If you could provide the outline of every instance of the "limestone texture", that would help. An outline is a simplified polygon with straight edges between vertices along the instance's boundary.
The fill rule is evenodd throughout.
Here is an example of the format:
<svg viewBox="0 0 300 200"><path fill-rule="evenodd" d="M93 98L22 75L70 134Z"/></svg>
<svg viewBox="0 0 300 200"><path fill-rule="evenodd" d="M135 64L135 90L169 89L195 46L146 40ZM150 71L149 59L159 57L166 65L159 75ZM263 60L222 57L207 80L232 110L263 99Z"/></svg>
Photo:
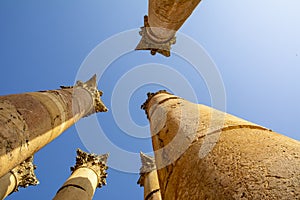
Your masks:
<svg viewBox="0 0 300 200"><path fill-rule="evenodd" d="M150 125L157 169L162 199L170 200L232 199L300 199L300 142L277 133L269 129L203 105L195 104L164 91L154 93L148 93L148 99L142 107L146 112Z"/></svg>
<svg viewBox="0 0 300 200"><path fill-rule="evenodd" d="M96 77L95 76L85 83L79 82L73 87L61 87L63 89L34 92L4 96L0 96L0 177L1 177L54 139L81 118L89 115L95 112L105 112L107 109L100 99L102 92L97 90Z"/></svg>
<svg viewBox="0 0 300 200"><path fill-rule="evenodd" d="M144 25L141 29L140 35L142 36L141 42L137 45L136 50L150 50L152 55L155 55L157 52L165 56L170 56L171 45L175 44L176 40L175 34L192 13L196 7L200 2L200 0L149 0L148 7L148 17L147 14L144 18Z"/></svg>

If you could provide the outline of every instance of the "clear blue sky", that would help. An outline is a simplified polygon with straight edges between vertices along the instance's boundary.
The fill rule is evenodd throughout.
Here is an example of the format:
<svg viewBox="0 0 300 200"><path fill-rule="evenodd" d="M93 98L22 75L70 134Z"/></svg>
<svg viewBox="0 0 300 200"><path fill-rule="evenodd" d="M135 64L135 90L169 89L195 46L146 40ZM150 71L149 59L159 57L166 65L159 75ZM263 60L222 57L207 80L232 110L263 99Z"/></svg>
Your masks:
<svg viewBox="0 0 300 200"><path fill-rule="evenodd" d="M180 30L200 44L214 61L223 81L226 94L226 111L235 115L266 127L295 139L299 140L300 86L299 80L300 70L300 15L299 10L300 4L298 0L281 1L277 0L251 0L239 1L235 0L223 1L211 0L202 2ZM113 1L53 0L28 0L24 1L0 0L0 64L1 68L0 95L59 88L60 85L73 85L83 62L95 47L110 37L143 25L143 17L147 12L148 1L144 0ZM116 122L112 107L115 88L122 76L136 67L145 64L154 63L158 74L160 64L174 70L187 79L196 91L199 103L213 105L203 77L197 77L190 68L190 64L174 54L169 59L158 55L153 57L147 52L136 52L132 51L115 59L107 68L100 80L99 84L104 93L103 99L111 112L95 115L110 142L124 151L137 155L139 151L151 152L151 142L147 131L139 133L133 131L146 130L137 126L147 126L148 122L140 106L146 98L146 92L162 89L161 83L141 84L123 104L118 101L119 108L128 108L117 113L119 117L132 121L128 126L139 127L127 131ZM106 153L106 141L96 139L93 147L82 143L82 134L74 125L58 138L35 155L35 162L38 167L36 171L41 185L22 189L6 199L51 199L70 174L70 166L74 165L76 148L89 149L97 149L98 153ZM97 190L94 199L143 199L143 190L136 183L139 174L125 172L126 165L131 162L113 152L110 163L111 167L108 171L107 186ZM117 50L133 41L124 41L112 46L109 50ZM176 83L180 89L172 88L175 94L185 97L181 84ZM93 134L98 134L96 129L90 129L86 134L93 138ZM104 61L109 56L104 53L97 58ZM141 76L131 79L131 83L138 82L138 78L148 78ZM199 52L195 51L193 55L198 56ZM136 31L136 43L139 37ZM179 40L175 46L181 45Z"/></svg>

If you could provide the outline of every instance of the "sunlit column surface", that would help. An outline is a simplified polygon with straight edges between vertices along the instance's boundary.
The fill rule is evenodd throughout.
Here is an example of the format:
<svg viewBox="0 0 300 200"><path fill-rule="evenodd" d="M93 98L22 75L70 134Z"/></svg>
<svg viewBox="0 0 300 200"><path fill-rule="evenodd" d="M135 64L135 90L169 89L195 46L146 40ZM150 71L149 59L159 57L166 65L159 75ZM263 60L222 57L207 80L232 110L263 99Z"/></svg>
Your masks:
<svg viewBox="0 0 300 200"><path fill-rule="evenodd" d="M25 188L31 185L36 186L39 182L36 177L34 171L36 167L33 163L33 157L30 157L24 161L19 165L6 174L0 178L0 199L3 199L12 193L18 191L18 187L22 187Z"/></svg>
<svg viewBox="0 0 300 200"><path fill-rule="evenodd" d="M137 44L136 50L150 50L152 55L156 55L156 52L163 54L165 56L170 56L171 45L176 43L175 34L183 24L186 21L200 1L201 0L149 0L148 9L148 16L144 16L144 26L139 34L143 37L138 45Z"/></svg>
<svg viewBox="0 0 300 200"><path fill-rule="evenodd" d="M195 104L163 91L154 94L149 92L148 99L142 107L145 111L150 122L153 147L155 152L156 168L157 166L162 199L182 200L195 199L295 199L300 198L300 142L255 124L221 112L200 104Z"/></svg>
<svg viewBox="0 0 300 200"><path fill-rule="evenodd" d="M95 112L105 112L107 109L100 99L102 92L97 90L96 77L94 75L90 80L84 83L80 81L73 87L63 87L59 90L52 90L19 94L3 96L0 96L0 178L13 168L47 144L53 140L82 117L87 116Z"/></svg>
<svg viewBox="0 0 300 200"><path fill-rule="evenodd" d="M89 154L79 149L77 151L76 164L73 168L71 166L72 174L58 191L53 200L91 200L97 187L101 187L106 184L106 179L107 175L106 171L107 167L106 165L108 154L100 155L93 154Z"/></svg>
<svg viewBox="0 0 300 200"><path fill-rule="evenodd" d="M145 154L141 152L140 154L141 158L142 166L140 169L140 177L137 183L142 187L144 187L144 200L161 200L161 196L159 186L158 178L156 169L155 162L154 158Z"/></svg>

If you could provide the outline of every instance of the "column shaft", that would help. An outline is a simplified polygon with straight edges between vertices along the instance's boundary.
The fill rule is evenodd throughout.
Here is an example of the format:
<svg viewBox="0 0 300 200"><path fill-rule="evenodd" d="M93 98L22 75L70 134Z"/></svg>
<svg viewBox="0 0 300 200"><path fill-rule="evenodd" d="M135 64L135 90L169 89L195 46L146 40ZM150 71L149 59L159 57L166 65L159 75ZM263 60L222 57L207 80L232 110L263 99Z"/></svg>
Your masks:
<svg viewBox="0 0 300 200"><path fill-rule="evenodd" d="M163 0L165 1L157 0L149 0L148 11L148 16L144 16L144 27L142 27L142 31L140 33L142 36L141 42L137 45L136 50L151 50L151 54L154 55L158 52L166 56L170 56L171 45L175 43L175 34L191 14L197 5L199 4L200 0Z"/></svg>
<svg viewBox="0 0 300 200"><path fill-rule="evenodd" d="M98 183L98 179L97 175L93 170L86 168L79 168L78 170L74 171L61 188L57 193L57 194L54 199L55 200L91 200L93 196Z"/></svg>
<svg viewBox="0 0 300 200"><path fill-rule="evenodd" d="M95 112L108 111L100 99L102 92L97 90L96 85L96 76L85 83L79 82L73 87L63 87L63 89L27 93L3 96L0 96L0 177L4 175L17 165L33 154L60 135L64 131L82 117L86 116Z"/></svg>
<svg viewBox="0 0 300 200"><path fill-rule="evenodd" d="M144 200L161 200L161 196L159 186L158 178L157 174L157 170L150 172L145 176L144 181Z"/></svg>
<svg viewBox="0 0 300 200"><path fill-rule="evenodd" d="M300 198L300 142L287 137L260 126L233 116L213 109L206 106L192 103L165 92L159 92L155 94L149 94L149 98L143 106L150 122L152 139L162 196L162 199L186 199L265 199L295 199Z"/></svg>
<svg viewBox="0 0 300 200"><path fill-rule="evenodd" d="M6 174L0 178L0 199L3 199L14 192L17 192L19 187L21 187L25 188L31 185L34 186L38 184L39 184L39 182L36 177L34 171L36 167L33 163L33 157L30 157L24 161L19 165Z"/></svg>
<svg viewBox="0 0 300 200"><path fill-rule="evenodd" d="M16 189L17 182L15 176L10 172L0 178L0 198L1 200L5 198L10 194Z"/></svg>
<svg viewBox="0 0 300 200"><path fill-rule="evenodd" d="M166 29L173 30L177 31L184 23L192 13L196 7L200 2L200 0L163 0L165 1L157 0L149 0L148 9L148 22L151 28L152 27L160 27ZM163 38L170 39L170 36L166 35L162 35L158 32L154 32L155 35L159 36L159 38Z"/></svg>
<svg viewBox="0 0 300 200"><path fill-rule="evenodd" d="M141 155L142 166L140 170L140 177L137 183L140 184L141 187L144 187L144 200L161 200L161 196L159 184L155 162L154 158L145 154L144 155L141 151L140 157Z"/></svg>
<svg viewBox="0 0 300 200"><path fill-rule="evenodd" d="M71 167L72 172L73 170L72 174L58 191L53 200L91 200L97 187L101 187L106 184L106 179L107 174L105 170L107 169L106 163L108 155L107 154L98 156L94 154L89 154L78 149L77 152L76 163L75 167Z"/></svg>

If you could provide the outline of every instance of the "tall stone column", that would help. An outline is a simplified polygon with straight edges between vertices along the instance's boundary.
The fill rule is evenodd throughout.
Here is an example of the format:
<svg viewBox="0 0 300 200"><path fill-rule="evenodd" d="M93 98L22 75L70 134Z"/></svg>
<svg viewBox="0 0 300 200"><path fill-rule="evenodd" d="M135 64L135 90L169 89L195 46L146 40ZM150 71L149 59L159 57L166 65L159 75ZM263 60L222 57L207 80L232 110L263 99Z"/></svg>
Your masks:
<svg viewBox="0 0 300 200"><path fill-rule="evenodd" d="M33 156L24 161L19 165L2 177L0 179L0 199L3 199L12 193L18 191L18 187L22 187L25 188L31 185L35 186L35 185L39 184L39 182L36 177L34 171L36 167L33 163Z"/></svg>
<svg viewBox="0 0 300 200"><path fill-rule="evenodd" d="M149 0L148 9L148 16L144 16L144 26L139 34L143 37L138 45L137 44L136 50L150 50L152 55L156 55L156 52L160 53L165 56L170 56L171 45L176 43L175 34L183 24L186 21L200 1L201 0Z"/></svg>
<svg viewBox="0 0 300 200"><path fill-rule="evenodd" d="M73 167L71 167L72 174L58 191L53 200L91 200L97 187L101 187L106 184L106 179L107 175L106 171L107 167L106 165L108 154L100 155L93 154L89 154L79 149L77 150L76 165Z"/></svg>
<svg viewBox="0 0 300 200"><path fill-rule="evenodd" d="M144 200L162 200L161 197L158 179L155 162L154 158L145 154L141 152L140 154L142 165L142 167L140 169L140 177L137 183L142 187L144 187Z"/></svg>
<svg viewBox="0 0 300 200"><path fill-rule="evenodd" d="M166 200L216 199L300 199L300 142L282 135L260 126L206 106L192 103L163 91L156 93L148 93L148 99L142 107L145 111L150 122L152 139L162 198Z"/></svg>
<svg viewBox="0 0 300 200"><path fill-rule="evenodd" d="M100 99L102 92L97 89L96 76L93 76L90 80L84 83L78 80L74 87L63 87L59 90L52 90L11 95L4 96L0 96L0 178L24 160L32 155L44 146L53 140L82 117L87 116L95 112L105 112L107 109Z"/></svg>

